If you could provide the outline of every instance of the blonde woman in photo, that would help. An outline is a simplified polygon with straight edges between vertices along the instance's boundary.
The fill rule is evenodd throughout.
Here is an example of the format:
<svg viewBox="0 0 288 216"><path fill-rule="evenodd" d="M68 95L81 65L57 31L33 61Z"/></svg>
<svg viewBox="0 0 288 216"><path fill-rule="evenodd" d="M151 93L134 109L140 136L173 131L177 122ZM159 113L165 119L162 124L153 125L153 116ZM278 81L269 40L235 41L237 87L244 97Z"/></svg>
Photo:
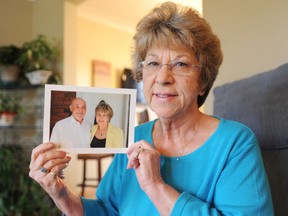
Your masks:
<svg viewBox="0 0 288 216"><path fill-rule="evenodd" d="M108 104L103 100L101 100L99 104L97 106L95 110L95 124L91 127L90 140L90 147L95 148L123 148L124 146L123 137L123 133L122 129L111 124L110 125L110 121L113 116L113 111L109 104Z"/></svg>

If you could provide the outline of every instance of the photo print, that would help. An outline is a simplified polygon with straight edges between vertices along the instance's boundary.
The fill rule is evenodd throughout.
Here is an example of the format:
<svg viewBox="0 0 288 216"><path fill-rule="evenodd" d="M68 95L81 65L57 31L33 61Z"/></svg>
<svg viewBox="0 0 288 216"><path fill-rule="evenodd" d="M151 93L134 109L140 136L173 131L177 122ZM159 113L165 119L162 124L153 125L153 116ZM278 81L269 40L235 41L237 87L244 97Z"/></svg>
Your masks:
<svg viewBox="0 0 288 216"><path fill-rule="evenodd" d="M47 84L45 87L43 138L43 142L51 141L58 146L68 152L81 154L104 153L125 153L128 147L134 143L135 110L136 104L136 89L83 87L79 86L53 85Z"/></svg>

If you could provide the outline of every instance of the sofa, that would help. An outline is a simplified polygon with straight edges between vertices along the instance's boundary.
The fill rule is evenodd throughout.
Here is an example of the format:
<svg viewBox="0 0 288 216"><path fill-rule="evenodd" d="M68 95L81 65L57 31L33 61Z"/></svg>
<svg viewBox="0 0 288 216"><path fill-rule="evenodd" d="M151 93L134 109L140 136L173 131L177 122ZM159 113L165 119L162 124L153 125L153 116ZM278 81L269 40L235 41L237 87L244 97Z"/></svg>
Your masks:
<svg viewBox="0 0 288 216"><path fill-rule="evenodd" d="M270 185L274 208L275 216L288 216L288 62L274 69L259 73L256 75L243 79L215 87L213 91L214 97L213 115L240 122L250 127L255 134L259 142L265 167Z"/></svg>

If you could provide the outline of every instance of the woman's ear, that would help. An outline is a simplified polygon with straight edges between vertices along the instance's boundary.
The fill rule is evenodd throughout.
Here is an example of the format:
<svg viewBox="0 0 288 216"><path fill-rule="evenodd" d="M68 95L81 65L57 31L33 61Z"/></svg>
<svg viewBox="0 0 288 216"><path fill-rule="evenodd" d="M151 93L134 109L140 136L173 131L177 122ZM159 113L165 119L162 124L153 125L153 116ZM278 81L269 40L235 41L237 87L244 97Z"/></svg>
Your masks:
<svg viewBox="0 0 288 216"><path fill-rule="evenodd" d="M205 91L206 87L205 85L204 87L200 86L199 91L199 96L203 96L205 94L206 90Z"/></svg>

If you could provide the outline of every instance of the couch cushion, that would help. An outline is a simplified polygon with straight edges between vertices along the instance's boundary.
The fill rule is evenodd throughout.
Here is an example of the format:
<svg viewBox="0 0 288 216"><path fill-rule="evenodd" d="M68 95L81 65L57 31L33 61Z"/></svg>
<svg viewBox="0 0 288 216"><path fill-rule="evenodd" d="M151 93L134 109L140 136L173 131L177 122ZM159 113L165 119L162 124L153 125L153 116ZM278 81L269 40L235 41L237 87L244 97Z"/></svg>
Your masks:
<svg viewBox="0 0 288 216"><path fill-rule="evenodd" d="M252 129L260 143L262 149L275 149L288 148L288 64L284 64L276 69L264 72L245 79L222 85L214 89L215 100L214 101L214 115L220 116L224 118L238 121L243 123Z"/></svg>

